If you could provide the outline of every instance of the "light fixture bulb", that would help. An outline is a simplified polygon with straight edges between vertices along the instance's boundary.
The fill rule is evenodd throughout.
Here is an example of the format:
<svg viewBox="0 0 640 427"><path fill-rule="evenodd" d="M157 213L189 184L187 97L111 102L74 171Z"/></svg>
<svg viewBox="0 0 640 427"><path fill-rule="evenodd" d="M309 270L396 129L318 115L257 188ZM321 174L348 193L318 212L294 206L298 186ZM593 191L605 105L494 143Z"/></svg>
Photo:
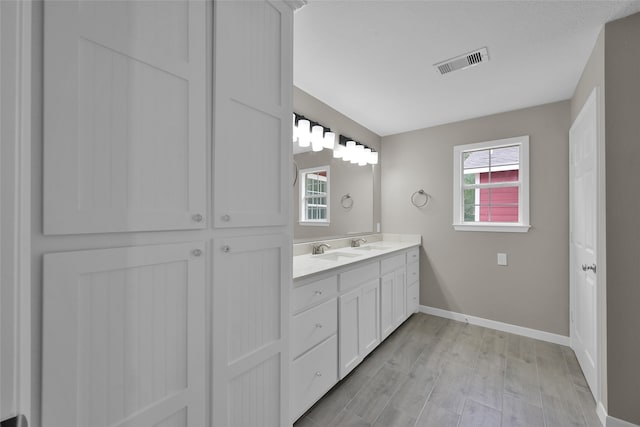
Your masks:
<svg viewBox="0 0 640 427"><path fill-rule="evenodd" d="M342 158L346 150L346 147L340 144L336 144L333 153L333 158L337 158L338 159Z"/></svg>
<svg viewBox="0 0 640 427"><path fill-rule="evenodd" d="M354 154L352 159L349 161L353 164L359 164L362 157L364 153L364 146L360 145L357 145L354 150Z"/></svg>
<svg viewBox="0 0 640 427"><path fill-rule="evenodd" d="M309 120L303 119L299 119L297 129L298 143L300 147L309 147L311 143L310 123Z"/></svg>
<svg viewBox="0 0 640 427"><path fill-rule="evenodd" d="M312 129L311 136L311 140L312 150L316 152L323 150L323 144L324 140L323 135L324 130L322 126L318 125L314 125Z"/></svg>
<svg viewBox="0 0 640 427"><path fill-rule="evenodd" d="M324 133L323 146L325 148L333 150L335 145L335 138L336 136L334 132L329 131Z"/></svg>
<svg viewBox="0 0 640 427"><path fill-rule="evenodd" d="M365 148L364 151L363 160L364 164L359 164L362 166L363 166L370 163L371 161L371 156L372 150L369 148Z"/></svg>
<svg viewBox="0 0 640 427"><path fill-rule="evenodd" d="M379 158L379 153L374 151L372 151L371 155L371 159L370 163L373 165L378 164Z"/></svg>
<svg viewBox="0 0 640 427"><path fill-rule="evenodd" d="M356 145L355 141L347 141L343 156L344 157L342 157L344 161L350 161L352 158L354 154L354 150Z"/></svg>

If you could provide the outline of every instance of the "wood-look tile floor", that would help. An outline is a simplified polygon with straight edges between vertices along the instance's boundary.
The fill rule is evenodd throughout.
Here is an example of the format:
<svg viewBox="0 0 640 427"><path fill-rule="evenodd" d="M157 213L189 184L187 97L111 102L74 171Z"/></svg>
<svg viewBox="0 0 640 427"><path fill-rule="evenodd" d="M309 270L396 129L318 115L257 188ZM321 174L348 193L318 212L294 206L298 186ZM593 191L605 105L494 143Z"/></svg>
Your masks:
<svg viewBox="0 0 640 427"><path fill-rule="evenodd" d="M373 352L352 372L295 423L294 427L396 427L531 426L550 427L581 426L601 426L595 411L596 406L574 354L570 348L503 332L423 314L414 314Z"/></svg>

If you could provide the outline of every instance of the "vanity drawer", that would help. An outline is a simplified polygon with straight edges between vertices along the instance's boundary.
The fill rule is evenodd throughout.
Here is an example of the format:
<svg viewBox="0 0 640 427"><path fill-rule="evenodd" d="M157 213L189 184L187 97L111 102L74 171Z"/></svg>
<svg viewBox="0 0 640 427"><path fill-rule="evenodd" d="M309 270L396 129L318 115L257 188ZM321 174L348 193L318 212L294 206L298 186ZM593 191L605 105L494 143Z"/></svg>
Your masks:
<svg viewBox="0 0 640 427"><path fill-rule="evenodd" d="M379 262L374 262L350 270L340 274L340 291L344 291L366 282L380 277L379 266Z"/></svg>
<svg viewBox="0 0 640 427"><path fill-rule="evenodd" d="M407 264L409 264L414 263L419 261L419 250L418 248L415 248L408 250L406 256L406 260Z"/></svg>
<svg viewBox="0 0 640 427"><path fill-rule="evenodd" d="M337 337L335 335L297 360L293 362L291 376L291 392L292 410L294 415L294 419L300 416L337 382L338 361L337 344Z"/></svg>
<svg viewBox="0 0 640 427"><path fill-rule="evenodd" d="M292 317L292 355L294 359L306 351L337 332L337 299L334 298L318 306L303 312L297 315Z"/></svg>
<svg viewBox="0 0 640 427"><path fill-rule="evenodd" d="M333 295L337 294L338 287L337 282L337 276L333 276L294 288L292 292L292 312L296 312L303 309L311 306Z"/></svg>
<svg viewBox="0 0 640 427"><path fill-rule="evenodd" d="M419 264L418 262L407 265L407 276L406 280L408 284L410 284L418 281L419 279Z"/></svg>
<svg viewBox="0 0 640 427"><path fill-rule="evenodd" d="M382 260L381 263L381 275L383 275L398 268L405 266L406 262L406 257L405 252Z"/></svg>
<svg viewBox="0 0 640 427"><path fill-rule="evenodd" d="M407 290L406 315L407 317L414 313L418 311L419 305L419 283L417 282L408 286Z"/></svg>

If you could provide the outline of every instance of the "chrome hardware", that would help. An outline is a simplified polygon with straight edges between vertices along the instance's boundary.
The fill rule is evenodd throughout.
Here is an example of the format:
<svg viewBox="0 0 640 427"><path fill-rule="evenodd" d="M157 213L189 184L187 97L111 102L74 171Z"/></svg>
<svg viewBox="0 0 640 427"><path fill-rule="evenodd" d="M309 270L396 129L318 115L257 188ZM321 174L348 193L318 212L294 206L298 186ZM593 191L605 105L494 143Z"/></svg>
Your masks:
<svg viewBox="0 0 640 427"><path fill-rule="evenodd" d="M322 324L317 323L315 326L317 328L322 328L323 327Z"/></svg>
<svg viewBox="0 0 640 427"><path fill-rule="evenodd" d="M596 273L596 264L593 264L589 266L585 265L587 264L582 264L582 269L583 271L587 271L590 270L594 272L592 273Z"/></svg>
<svg viewBox="0 0 640 427"><path fill-rule="evenodd" d="M231 250L230 246L226 245L223 245L225 246L221 246L223 247L221 248L224 253L229 253Z"/></svg>
<svg viewBox="0 0 640 427"><path fill-rule="evenodd" d="M197 257L201 256L202 252L202 250L198 249L194 249L192 252L193 255Z"/></svg>
<svg viewBox="0 0 640 427"><path fill-rule="evenodd" d="M230 221L231 218L230 215L226 214L222 216L221 219L226 222Z"/></svg>
<svg viewBox="0 0 640 427"><path fill-rule="evenodd" d="M360 247L361 243L366 243L367 241L366 239L362 238L353 238L355 239L351 239L351 247Z"/></svg>
<svg viewBox="0 0 640 427"><path fill-rule="evenodd" d="M193 214L192 217L193 221L198 222L202 222L203 220L203 215L199 214Z"/></svg>
<svg viewBox="0 0 640 427"><path fill-rule="evenodd" d="M318 371L314 374L318 377L321 377L322 375L322 373Z"/></svg>
<svg viewBox="0 0 640 427"><path fill-rule="evenodd" d="M331 246L325 243L320 243L320 244L312 246L312 255L323 254L326 247L328 250Z"/></svg>
<svg viewBox="0 0 640 427"><path fill-rule="evenodd" d="M315 291L315 295L318 296L322 295L322 291Z"/></svg>

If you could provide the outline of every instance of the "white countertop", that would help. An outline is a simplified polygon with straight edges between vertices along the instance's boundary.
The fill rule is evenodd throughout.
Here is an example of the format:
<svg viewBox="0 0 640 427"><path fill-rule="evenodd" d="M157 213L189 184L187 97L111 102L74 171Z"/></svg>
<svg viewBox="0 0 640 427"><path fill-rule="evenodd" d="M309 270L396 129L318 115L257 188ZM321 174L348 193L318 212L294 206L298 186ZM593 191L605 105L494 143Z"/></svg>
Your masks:
<svg viewBox="0 0 640 427"><path fill-rule="evenodd" d="M293 257L293 280L300 279L310 275L322 272L367 260L398 251L421 245L421 235L409 235L383 234L381 240L371 241L370 243L362 244L359 248L343 247L326 251L321 255L314 255L308 254L298 255Z"/></svg>

